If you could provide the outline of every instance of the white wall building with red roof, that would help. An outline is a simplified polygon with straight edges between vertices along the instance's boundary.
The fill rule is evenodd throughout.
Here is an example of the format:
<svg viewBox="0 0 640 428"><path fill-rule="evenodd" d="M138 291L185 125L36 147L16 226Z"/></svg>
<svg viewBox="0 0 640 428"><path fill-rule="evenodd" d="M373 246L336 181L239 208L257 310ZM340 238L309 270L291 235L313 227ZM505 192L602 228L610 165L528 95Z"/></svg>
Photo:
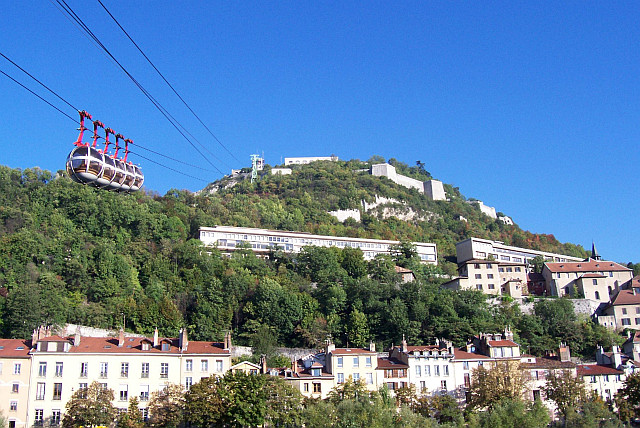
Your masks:
<svg viewBox="0 0 640 428"><path fill-rule="evenodd" d="M186 331L182 332L179 338L159 338L157 330L152 338L127 337L122 330L118 337L82 337L78 335L70 337L50 336L34 339L31 351L31 368L27 418L29 426L40 426L60 423L64 415L66 403L78 389L86 387L95 381L114 391L113 405L121 412L127 411L130 397L138 397L143 415L147 416L151 394L164 388L168 383L179 384L186 389L203 378L222 375L231 368L231 336L227 333L224 343L193 341L188 341Z"/></svg>

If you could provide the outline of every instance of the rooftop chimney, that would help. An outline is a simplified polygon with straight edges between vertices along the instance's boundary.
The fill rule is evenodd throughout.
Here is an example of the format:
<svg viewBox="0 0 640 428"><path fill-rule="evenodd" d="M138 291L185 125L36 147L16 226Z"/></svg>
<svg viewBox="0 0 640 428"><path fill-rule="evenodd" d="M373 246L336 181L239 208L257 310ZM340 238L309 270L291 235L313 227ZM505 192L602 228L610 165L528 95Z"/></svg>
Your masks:
<svg viewBox="0 0 640 428"><path fill-rule="evenodd" d="M621 355L619 347L617 345L613 345L612 348L612 359L611 363L613 368L618 369L619 369L622 364L622 355Z"/></svg>
<svg viewBox="0 0 640 428"><path fill-rule="evenodd" d="M408 352L408 349L407 342L406 342L404 334L403 333L403 338L401 344L401 351L404 353Z"/></svg>
<svg viewBox="0 0 640 428"><path fill-rule="evenodd" d="M325 354L328 355L332 352L336 350L335 345L332 341L330 337L328 337L326 341L325 348Z"/></svg>
<svg viewBox="0 0 640 428"><path fill-rule="evenodd" d="M74 336L73 342L73 346L78 347L80 344L81 337L79 331L76 331L76 332Z"/></svg>
<svg viewBox="0 0 640 428"><path fill-rule="evenodd" d="M225 334L224 339L224 343L223 345L225 350L230 350L232 346L231 336L231 332L229 331L228 330Z"/></svg>
<svg viewBox="0 0 640 428"><path fill-rule="evenodd" d="M118 347L123 347L125 338L124 334L124 330L121 328L119 332L118 341Z"/></svg>
<svg viewBox="0 0 640 428"><path fill-rule="evenodd" d="M564 343L561 343L559 349L559 358L561 362L570 362L571 360L570 350L569 346Z"/></svg>
<svg viewBox="0 0 640 428"><path fill-rule="evenodd" d="M179 347L181 351L186 351L188 346L188 340L186 328L184 328L180 330L179 341Z"/></svg>
<svg viewBox="0 0 640 428"><path fill-rule="evenodd" d="M158 346L158 328L156 327L154 332L153 339L153 346L156 347Z"/></svg>
<svg viewBox="0 0 640 428"><path fill-rule="evenodd" d="M260 360L262 374L266 374L267 372L267 362L266 355L261 355Z"/></svg>
<svg viewBox="0 0 640 428"><path fill-rule="evenodd" d="M376 346L374 342L372 340L369 345L369 351L372 352L376 352Z"/></svg>
<svg viewBox="0 0 640 428"><path fill-rule="evenodd" d="M292 362L292 371L294 375L297 374L298 368L297 360L295 358Z"/></svg>

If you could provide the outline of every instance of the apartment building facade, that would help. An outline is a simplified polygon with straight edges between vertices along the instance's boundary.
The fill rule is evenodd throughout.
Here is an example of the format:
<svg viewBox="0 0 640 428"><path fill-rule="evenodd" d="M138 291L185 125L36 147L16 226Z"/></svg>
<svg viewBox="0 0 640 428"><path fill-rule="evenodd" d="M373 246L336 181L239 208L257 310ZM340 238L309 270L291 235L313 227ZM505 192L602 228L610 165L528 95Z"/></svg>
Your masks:
<svg viewBox="0 0 640 428"><path fill-rule="evenodd" d="M127 337L122 330L117 338L75 336L71 337L50 336L38 339L30 350L31 363L27 418L28 426L58 425L64 416L65 407L75 391L86 387L95 381L115 392L113 404L121 414L128 408L130 397L138 397L142 414L147 418L149 400L153 392L161 390L169 383L179 384L188 390L192 384L212 375L221 376L231 368L230 335L226 336L224 344L208 342L189 342L184 330L178 338L159 338L156 330L153 338Z"/></svg>

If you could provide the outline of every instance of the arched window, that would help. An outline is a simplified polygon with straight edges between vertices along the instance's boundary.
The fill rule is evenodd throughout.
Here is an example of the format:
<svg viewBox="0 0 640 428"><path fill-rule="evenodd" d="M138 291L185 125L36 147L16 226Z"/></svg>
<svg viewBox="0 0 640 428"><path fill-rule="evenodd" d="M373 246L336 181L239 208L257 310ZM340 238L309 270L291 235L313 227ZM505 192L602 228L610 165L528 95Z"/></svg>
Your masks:
<svg viewBox="0 0 640 428"><path fill-rule="evenodd" d="M595 299L598 300L600 299L600 295L598 291L595 291Z"/></svg>

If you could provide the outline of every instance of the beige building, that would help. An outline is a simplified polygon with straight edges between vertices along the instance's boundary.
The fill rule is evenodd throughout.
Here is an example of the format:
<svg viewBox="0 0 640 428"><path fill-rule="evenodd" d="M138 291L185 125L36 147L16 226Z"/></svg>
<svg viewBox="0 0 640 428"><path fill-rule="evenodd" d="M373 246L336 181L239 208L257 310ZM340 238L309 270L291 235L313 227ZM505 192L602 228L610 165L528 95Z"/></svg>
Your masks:
<svg viewBox="0 0 640 428"><path fill-rule="evenodd" d="M542 271L549 295L561 297L567 295L577 298L576 293L590 300L606 303L632 279L632 270L614 262L589 258L578 262L546 262Z"/></svg>
<svg viewBox="0 0 640 428"><path fill-rule="evenodd" d="M20 339L0 339L0 412L6 417L9 428L21 428L29 426L27 420L28 392L29 388L31 360L29 354L30 346L30 342Z"/></svg>
<svg viewBox="0 0 640 428"><path fill-rule="evenodd" d="M481 291L486 294L495 295L508 295L515 298L520 298L524 295L528 295L527 284L526 264L522 263L506 262L501 262L490 260L473 259L460 263L459 268L459 272L460 276L442 285L443 287L456 290L460 290L471 289Z"/></svg>
<svg viewBox="0 0 640 428"><path fill-rule="evenodd" d="M566 371L576 378L577 374L577 366L571 360L570 351L569 347L565 345L561 345L559 349L558 355L551 355L543 357L537 357L529 355L522 355L521 360L520 368L525 371L528 382L528 391L526 392L528 399L533 400L539 399L550 411L553 416L557 409L555 402L548 399L545 394L543 388L547 384L547 379L550 373L561 374Z"/></svg>
<svg viewBox="0 0 640 428"><path fill-rule="evenodd" d="M495 241L473 237L456 243L457 262L460 263L475 259L485 260L491 257L496 261L503 262L511 262L528 264L530 260L537 256L542 256L545 260L561 262L576 261L582 260L581 258L570 256L523 248L507 245L500 241Z"/></svg>
<svg viewBox="0 0 640 428"><path fill-rule="evenodd" d="M334 343L328 343L325 350L326 366L328 372L334 376L336 385L343 383L349 378L363 383L369 391L376 391L379 386L376 371L378 359L374 344L371 344L369 349L353 348L335 348Z"/></svg>
<svg viewBox="0 0 640 428"><path fill-rule="evenodd" d="M603 312L604 316L598 317L599 322L615 329L622 329L626 328L640 330L640 291L636 288L627 289L621 290L612 298L610 303L605 308ZM606 324L602 321L608 321Z"/></svg>
<svg viewBox="0 0 640 428"><path fill-rule="evenodd" d="M230 369L231 356L230 351L231 344L230 333L225 338L224 344L195 341L189 342L185 331L177 338L159 338L156 330L153 338L127 337L122 330L116 338L74 336L70 337L50 336L34 340L31 352L31 385L29 389L27 418L29 426L58 425L64 416L65 406L75 391L96 381L115 392L113 405L121 412L126 411L131 397L138 397L143 415L147 418L149 399L152 393L165 387L168 383L181 384L186 389L203 378L222 375Z"/></svg>

